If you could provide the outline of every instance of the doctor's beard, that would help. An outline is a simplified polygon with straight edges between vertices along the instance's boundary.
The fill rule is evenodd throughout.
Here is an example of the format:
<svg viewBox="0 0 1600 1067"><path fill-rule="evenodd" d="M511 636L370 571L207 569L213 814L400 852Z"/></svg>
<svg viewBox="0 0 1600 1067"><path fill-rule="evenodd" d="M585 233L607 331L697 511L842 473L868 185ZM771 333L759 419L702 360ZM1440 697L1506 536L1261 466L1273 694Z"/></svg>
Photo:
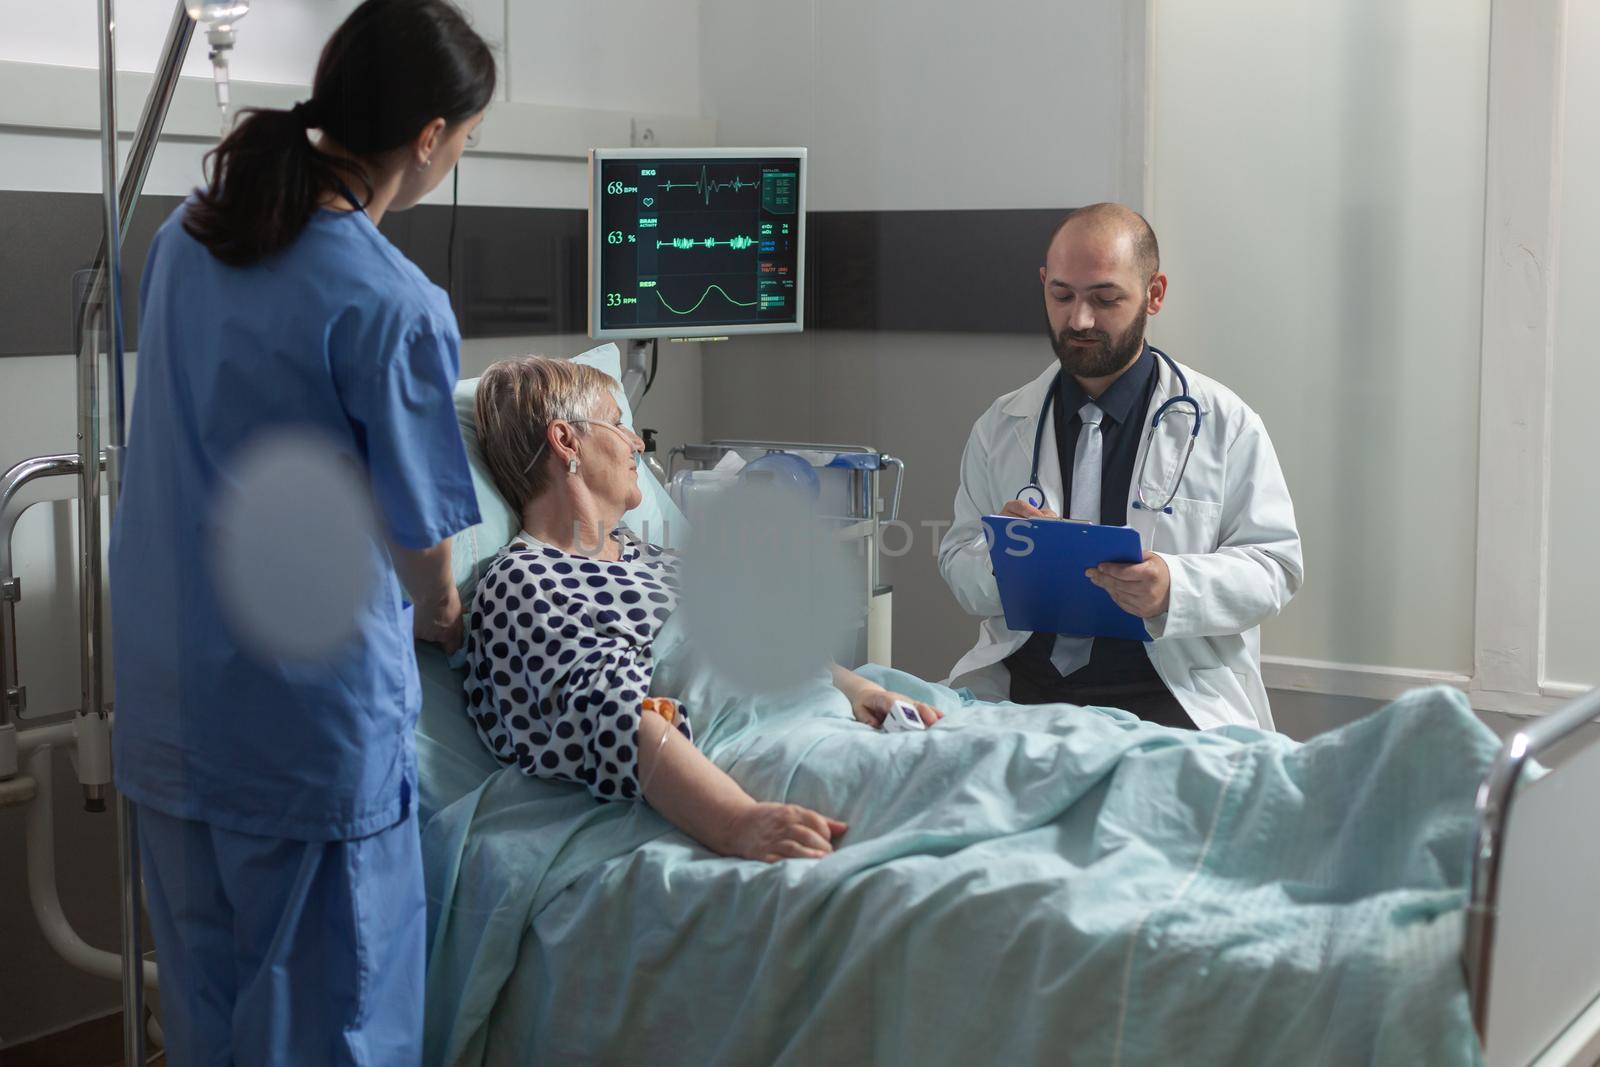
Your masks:
<svg viewBox="0 0 1600 1067"><path fill-rule="evenodd" d="M1109 334L1102 331L1077 332L1066 330L1057 335L1047 321L1047 328L1056 355L1063 368L1075 377L1092 379L1109 376L1128 366L1142 349L1148 314L1142 307L1136 318L1122 335L1113 340ZM1069 343L1074 340L1096 340L1100 343L1091 347L1074 347Z"/></svg>

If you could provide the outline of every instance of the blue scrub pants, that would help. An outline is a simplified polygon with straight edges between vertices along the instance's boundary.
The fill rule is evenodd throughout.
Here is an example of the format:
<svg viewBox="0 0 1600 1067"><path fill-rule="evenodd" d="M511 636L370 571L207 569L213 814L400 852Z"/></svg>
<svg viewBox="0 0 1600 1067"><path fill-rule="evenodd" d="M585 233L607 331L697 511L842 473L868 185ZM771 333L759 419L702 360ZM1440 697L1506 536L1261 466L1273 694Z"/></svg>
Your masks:
<svg viewBox="0 0 1600 1067"><path fill-rule="evenodd" d="M396 825L363 839L305 842L235 833L202 822L173 818L140 805L138 812L148 904L157 949L163 1022L170 1064L176 1067L356 1065L374 1067L421 1062L426 910L418 828L414 811Z"/></svg>

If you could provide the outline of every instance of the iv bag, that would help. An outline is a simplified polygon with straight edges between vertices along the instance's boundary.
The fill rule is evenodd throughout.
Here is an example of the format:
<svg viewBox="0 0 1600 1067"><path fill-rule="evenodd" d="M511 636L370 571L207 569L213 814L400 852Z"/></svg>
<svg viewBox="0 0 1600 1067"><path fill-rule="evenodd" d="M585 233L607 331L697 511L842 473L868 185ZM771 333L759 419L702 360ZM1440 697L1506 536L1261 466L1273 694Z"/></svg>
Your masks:
<svg viewBox="0 0 1600 1067"><path fill-rule="evenodd" d="M233 23L249 12L250 0L185 0L186 12L200 25L206 27L213 70L217 102L222 122L222 131L225 136L230 126L229 109L230 102L229 55L235 41Z"/></svg>
<svg viewBox="0 0 1600 1067"><path fill-rule="evenodd" d="M186 0L185 4L188 15L198 23L208 28L215 27L228 27L233 22L247 14L250 6L249 0Z"/></svg>

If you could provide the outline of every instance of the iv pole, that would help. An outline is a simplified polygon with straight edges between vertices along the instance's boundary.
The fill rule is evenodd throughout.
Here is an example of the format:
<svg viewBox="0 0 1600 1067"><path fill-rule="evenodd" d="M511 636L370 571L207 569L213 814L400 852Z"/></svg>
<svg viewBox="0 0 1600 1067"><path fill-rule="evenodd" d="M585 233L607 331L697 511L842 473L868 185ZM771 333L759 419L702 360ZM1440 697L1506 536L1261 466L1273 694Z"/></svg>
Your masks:
<svg viewBox="0 0 1600 1067"><path fill-rule="evenodd" d="M114 0L98 0L101 130L104 236L92 270L87 300L83 304L77 366L79 477L79 547L81 695L80 727L93 718L99 732L110 727L104 695L109 656L102 646L101 425L100 362L102 347L109 366L109 429L104 447L110 515L115 515L120 487L125 429L124 348L122 297L121 245L143 186L195 26L181 0L177 2L151 90L134 135L120 189L117 176L117 140ZM142 1067L145 1061L139 842L134 808L125 797L116 800L119 852L124 1059L126 1067ZM103 811L105 784L85 784L86 804Z"/></svg>

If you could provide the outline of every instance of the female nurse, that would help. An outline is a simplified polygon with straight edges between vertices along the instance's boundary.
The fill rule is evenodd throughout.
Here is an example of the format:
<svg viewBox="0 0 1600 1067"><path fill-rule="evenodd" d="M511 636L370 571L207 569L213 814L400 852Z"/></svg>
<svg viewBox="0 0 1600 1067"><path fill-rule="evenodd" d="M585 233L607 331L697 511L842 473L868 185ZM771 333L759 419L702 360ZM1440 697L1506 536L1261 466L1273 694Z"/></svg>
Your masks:
<svg viewBox="0 0 1600 1067"><path fill-rule="evenodd" d="M496 71L489 47L445 0L366 0L325 44L310 99L290 110L251 112L208 158L208 180L159 229L142 280L137 376L124 485L110 547L117 693L115 783L136 807L172 1064L409 1064L420 1060L425 904L416 813L413 726L420 702L412 637L458 644L461 607L450 575L449 536L479 520L451 395L459 367L459 332L447 297L378 232L383 215L413 206L451 171L494 94ZM238 475L263 442L288 437L309 442L365 482L377 520L361 551L374 578L358 603L351 635L313 656L276 652L251 638L218 586L219 502L242 492ZM266 569L255 577L263 589L289 579Z"/></svg>

